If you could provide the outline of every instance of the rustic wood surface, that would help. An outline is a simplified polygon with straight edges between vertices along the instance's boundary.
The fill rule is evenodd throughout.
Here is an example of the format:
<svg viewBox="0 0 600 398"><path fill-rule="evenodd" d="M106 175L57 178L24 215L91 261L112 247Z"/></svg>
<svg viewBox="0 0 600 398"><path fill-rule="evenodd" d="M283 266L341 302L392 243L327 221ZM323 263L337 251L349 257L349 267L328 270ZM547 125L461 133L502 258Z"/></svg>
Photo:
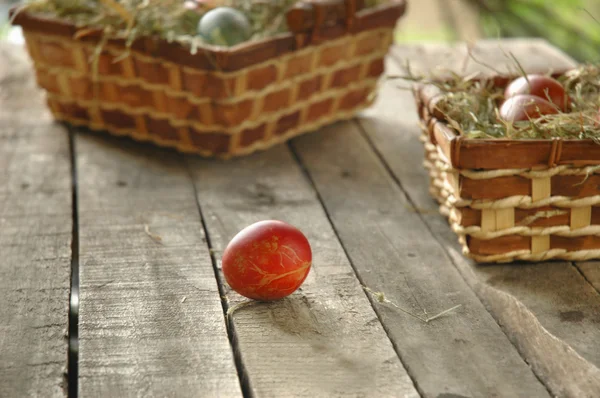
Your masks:
<svg viewBox="0 0 600 398"><path fill-rule="evenodd" d="M66 397L67 340L72 230L71 179L68 133L64 128L52 124L51 119L30 71L30 63L20 48L2 44L0 53L0 397L34 396Z"/></svg>
<svg viewBox="0 0 600 398"><path fill-rule="evenodd" d="M157 149L114 140L107 140L77 132L75 144L76 158L80 264L79 353L79 393L84 396L148 396L194 395L200 391L209 396L242 396L226 331L225 320L215 276L194 197L193 185L180 157Z"/></svg>
<svg viewBox="0 0 600 398"><path fill-rule="evenodd" d="M460 276L440 246L419 217L410 203L366 142L355 122L344 122L328 128L322 134L295 139L294 145L316 186L341 240L365 285L377 291L383 291L392 302L417 314L426 311L430 316L459 304L461 308L428 324L414 319L390 306L374 305L422 395L434 397L445 394L460 396L494 396L517 397L548 396L546 390L538 381L477 297Z"/></svg>
<svg viewBox="0 0 600 398"><path fill-rule="evenodd" d="M387 72L391 74L405 73L404 67L408 64L413 73L431 76L448 74L449 70L462 74L467 75L477 72L482 76L488 76L497 74L514 75L520 75L519 67L512 61L511 53L517 58L523 67L532 72L540 72L559 71L571 68L575 65L575 61L558 49L542 39L527 38L529 39L491 39L481 40L476 43L457 43L453 44L431 43L416 45L397 46L391 50L390 57L400 69L391 69Z"/></svg>
<svg viewBox="0 0 600 398"><path fill-rule="evenodd" d="M591 261L589 262L579 262L575 264L575 265L585 278L595 289L600 294L600 262L596 261Z"/></svg>
<svg viewBox="0 0 600 398"><path fill-rule="evenodd" d="M226 397L333 396L419 396L430 397L523 396L600 397L600 262L477 266L463 257L449 227L429 195L415 107L411 93L396 86L407 83L387 81L375 105L356 120L339 123L266 152L233 161L206 160L85 131L73 131L74 145L70 148L68 131L50 120L22 49L0 45L0 276L0 396L66 396L70 268L71 261L80 266L79 355L79 393L83 396L222 396ZM283 219L306 232L313 247L314 266L302 289L281 302L248 304L226 286L220 273L220 255L229 240L245 225L267 218ZM508 59L500 49L514 53L528 69L561 68L574 63L544 41L484 41L472 50L476 58L499 69ZM403 59L409 58L414 72L436 65L461 69L465 64L466 46L416 45L394 48L387 71L402 74ZM427 324L404 313L393 304L420 315L432 315L458 304L459 308ZM380 303L362 287L381 292L393 303ZM471 72L483 67L472 59L463 70ZM73 238L79 249L73 259L70 246Z"/></svg>
<svg viewBox="0 0 600 398"><path fill-rule="evenodd" d="M323 396L384 396L393 391L394 395L410 397L419 396L411 380L403 367L364 292L312 188L288 150L284 146L248 157L228 162L205 161L190 157L190 168L195 178L199 201L217 260L229 241L238 231L251 223L265 219L279 219L295 225L305 233L311 243L313 254L313 266L307 279L299 292L279 302L259 304L241 307L231 315L238 349L241 353L248 391L256 396L284 396L291 394L304 397ZM232 305L238 305L243 298L223 285L224 290Z"/></svg>
<svg viewBox="0 0 600 398"><path fill-rule="evenodd" d="M400 82L389 82L383 89L379 102L359 121L382 159L397 179L436 238L446 249L457 269L493 315L537 375L553 394L561 396L598 396L600 392L600 365L596 341L600 338L600 295L580 273L589 273L591 281L598 272L598 263L586 263L587 267L578 269L566 262L525 265L476 266L461 255L456 237L447 226L446 220L437 214L436 205L429 195L425 172L420 165L423 151L418 140L419 131L414 101L410 93L397 87ZM539 70L543 67L557 69L573 64L572 60L544 42L524 40L513 40L509 42L488 41L479 43L474 52L486 63L493 63L498 68L504 67L493 48L507 47L522 63L525 68ZM391 73L401 73L402 60L408 58L424 72L427 68L425 59L449 60L447 64L437 62L442 67L458 69L466 52L462 46L414 46L395 49L393 60L386 65ZM435 56L441 53L447 54L448 58Z"/></svg>

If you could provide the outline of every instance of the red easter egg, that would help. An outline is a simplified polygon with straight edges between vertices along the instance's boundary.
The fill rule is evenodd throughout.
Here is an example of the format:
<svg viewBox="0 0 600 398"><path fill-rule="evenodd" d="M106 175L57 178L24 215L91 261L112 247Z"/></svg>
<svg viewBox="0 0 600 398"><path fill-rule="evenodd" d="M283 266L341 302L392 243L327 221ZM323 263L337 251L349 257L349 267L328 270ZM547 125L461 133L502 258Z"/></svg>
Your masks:
<svg viewBox="0 0 600 398"><path fill-rule="evenodd" d="M532 74L533 75L527 75L527 79L523 76L514 80L506 87L504 95L505 99L508 99L516 95L531 95L539 97L554 104L563 111L566 111L569 107L570 100L563 87L560 82L550 77Z"/></svg>
<svg viewBox="0 0 600 398"><path fill-rule="evenodd" d="M501 119L510 122L522 121L538 118L543 115L556 114L559 112L554 105L539 97L531 95L515 95L504 102L501 106L499 112Z"/></svg>
<svg viewBox="0 0 600 398"><path fill-rule="evenodd" d="M222 261L222 269L226 280L233 290L248 298L263 301L268 301L280 299L291 294L299 288L306 278L310 270L312 262L312 254L309 242L303 233L295 227L281 221L269 220L255 223L241 230L228 244L223 254Z"/></svg>

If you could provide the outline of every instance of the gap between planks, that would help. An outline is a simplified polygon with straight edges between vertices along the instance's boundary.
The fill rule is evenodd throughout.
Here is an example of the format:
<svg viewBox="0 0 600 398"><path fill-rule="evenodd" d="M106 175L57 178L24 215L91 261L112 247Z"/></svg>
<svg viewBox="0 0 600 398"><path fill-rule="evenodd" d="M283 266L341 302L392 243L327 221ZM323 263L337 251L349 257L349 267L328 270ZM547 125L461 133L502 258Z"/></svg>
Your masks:
<svg viewBox="0 0 600 398"><path fill-rule="evenodd" d="M354 263L349 254L345 244L341 238L321 195L317 188L315 183L292 143L288 141L287 145L295 161L301 170L306 180L316 194L316 196L330 224L335 236L339 241L343 251L349 262L353 270L355 276L363 288L363 292L369 301L388 339L392 345L403 367L413 383L417 391L421 397L426 396L416 379L414 374L408 368L400 350L395 341L391 337L391 333L389 328L383 320L378 306L383 305L375 300L374 297L365 290L366 286L358 272Z"/></svg>
<svg viewBox="0 0 600 398"><path fill-rule="evenodd" d="M214 394L226 396L242 396L231 343L227 337L222 304L199 214L192 182L180 155L127 140L78 131L75 137L78 180L79 240L80 248L79 371L79 395L114 395L118 392L121 396Z"/></svg>
<svg viewBox="0 0 600 398"><path fill-rule="evenodd" d="M450 263L458 270L458 266L453 257L447 253L444 243L438 235L433 230L431 226L425 219L421 211L418 211L418 207L411 195L410 196L399 179L379 149L370 138L365 129L359 121L353 120L360 132L362 136L374 152L386 171L402 192L412 207L412 209L417 215L436 242L443 250L444 254ZM492 313L490 313L491 317L506 336L515 349L519 354L524 363L528 364L527 359L521 352L507 333L504 327ZM475 291L470 283L465 278L462 272L458 272L462 279L475 295L486 309L488 308ZM550 395L554 394L539 376L536 372L532 372L538 381L544 386Z"/></svg>
<svg viewBox="0 0 600 398"><path fill-rule="evenodd" d="M600 288L595 285L585 273L581 268L579 264L575 262L571 262L571 264L577 271L585 281L589 284L592 289L596 291L596 292L600 297Z"/></svg>
<svg viewBox="0 0 600 398"><path fill-rule="evenodd" d="M233 235L244 227L262 219L280 219L300 228L311 241L314 267L299 291L288 298L276 302L259 304L236 311L231 317L236 327L236 336L254 393L258 396L288 396L292 390L297 396L331 396L386 394L415 397L419 395L363 290L326 216L313 188L285 145L269 150L226 162L214 162L193 157L189 158L201 200L204 216L212 238L211 242L217 258ZM245 302L243 298L224 286L231 303ZM273 383L274 379L286 379L286 384ZM264 361L265 355L272 357L270 361Z"/></svg>
<svg viewBox="0 0 600 398"><path fill-rule="evenodd" d="M236 339L235 325L228 314L230 309L229 303L223 287L224 282L219 273L217 262L212 246L210 234L208 230L200 202L199 193L195 183L193 175L188 161L184 158L182 161L192 184L194 195L202 228L206 238L206 242L210 256L223 310L224 321L227 327L227 333L234 359L236 369L241 388L241 391L244 398L253 398L253 394L249 378L241 356L241 351Z"/></svg>
<svg viewBox="0 0 600 398"><path fill-rule="evenodd" d="M369 285L385 291L392 299L405 307L448 308L450 302L463 304L463 311L427 325L407 319L404 315L390 307L378 306L404 359L425 396L436 396L447 393L469 396L478 395L521 396L547 396L547 390L535 377L478 298L446 258L446 253L429 238L430 234L413 212L404 194L397 186L352 121L338 123L325 129L319 135L296 138L292 143L319 190L343 241L364 281ZM464 362L464 366L454 367L456 362Z"/></svg>
<svg viewBox="0 0 600 398"><path fill-rule="evenodd" d="M71 171L72 205L72 224L71 265L71 282L69 299L68 356L67 362L68 390L68 397L75 398L78 396L78 354L79 338L78 334L79 310L79 234L78 213L77 190L77 171L76 160L75 133L72 128L68 128Z"/></svg>
<svg viewBox="0 0 600 398"><path fill-rule="evenodd" d="M37 396L62 397L67 396L68 308L70 284L72 214L68 138L64 128L53 123L31 70L31 61L22 47L0 42L0 254L2 258L0 268L0 396Z"/></svg>
<svg viewBox="0 0 600 398"><path fill-rule="evenodd" d="M537 316L529 311L518 299L518 297L513 297L506 293L491 286L488 286L487 281L479 280L479 276L469 274L472 270L462 263L462 257L460 253L455 251L450 247L448 247L447 236L438 232L433 234L435 239L444 247L455 267L459 270L462 277L473 290L478 290L477 294L499 324L503 324L511 319L506 319L505 309L501 308L507 301L514 300L508 304L518 307L518 311L525 312L529 312L530 322L529 327L540 328L541 332L547 334L547 336L539 336L542 340L559 341L562 346L556 348L568 350L569 354L568 363L570 363L579 370L587 368L592 373L598 369L577 354L567 343L560 341L560 336L556 337L546 330L537 319ZM543 364L539 364L541 359L543 362L544 357L535 345L531 342L519 339L515 339L514 330L509 329L511 326L502 327L503 332L507 335L512 343L517 346L519 354L529 363L533 364L536 370L535 374L543 383L549 391L556 393L557 389L562 387L559 382L567 382L559 368L562 365L553 363ZM398 181L399 188L403 190L407 197L411 198L415 192L409 193L399 182L400 177L397 173L400 169L396 170L399 165L393 166L389 162L389 154L383 154L379 144L374 142L375 136L371 137L372 131L368 133L365 126L361 122L362 132L369 144L377 154L394 180ZM568 61L563 54L559 53L553 48L543 41L535 41L536 48L531 50L533 54L547 53L552 55L551 59L557 64L565 65ZM589 265L585 271L579 268L580 264L574 264L578 272L586 281L581 283L581 287L591 290L587 293L592 294L591 289L594 289L592 296L597 297L598 289L593 282L594 278L593 275L594 267L586 263L580 266ZM437 220L432 223L432 219L418 212L419 217L423 220L428 228L432 230L433 226L437 226ZM546 379L542 380L541 376L547 372L556 376L562 376L559 380ZM392 52L392 57L396 63L396 67L402 63L395 48ZM498 41L494 42L488 41L487 45L488 53L493 44L499 47L502 42ZM485 303L484 301L493 300L494 298L505 300L504 304L499 303L496 307L494 301ZM523 47L523 41L515 41L510 42L506 41L508 43ZM586 387L589 391L598 387L590 383L586 383ZM572 393L577 387L569 382L569 388ZM592 280L586 277L586 272L590 272ZM445 51L440 45L438 53ZM488 295L492 295L484 300L480 294L484 296ZM488 308L489 304L494 304L495 308ZM421 198L422 194L417 192L417 198ZM534 48L534 42L528 45ZM411 53L411 48L404 52ZM410 173L405 176L410 179ZM593 315L593 310L588 312ZM549 326L557 326L552 323ZM434 51L430 51L432 56ZM454 50L454 55L458 52ZM418 61L420 56L416 56ZM547 314L544 319L548 318ZM457 265L457 261L461 262ZM504 294L505 297L500 297ZM547 319L551 322L553 320ZM578 277L579 275L573 277Z"/></svg>

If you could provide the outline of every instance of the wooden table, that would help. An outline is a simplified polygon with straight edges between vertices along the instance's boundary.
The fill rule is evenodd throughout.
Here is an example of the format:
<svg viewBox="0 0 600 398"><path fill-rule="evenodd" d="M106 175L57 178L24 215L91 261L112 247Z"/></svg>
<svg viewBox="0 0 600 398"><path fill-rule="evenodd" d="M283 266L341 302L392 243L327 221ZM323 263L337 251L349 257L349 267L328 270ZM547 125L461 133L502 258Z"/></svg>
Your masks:
<svg viewBox="0 0 600 398"><path fill-rule="evenodd" d="M331 126L268 151L228 162L208 160L66 127L52 122L23 49L4 45L0 49L0 397L82 395L86 396L327 397L538 397L545 396L600 397L600 262L476 266L461 255L455 238L429 196L415 108L410 91L400 89L398 80L385 83L375 106L356 119ZM314 251L314 266L302 289L285 300L242 306L227 319L225 311L244 300L227 287L220 273L220 254L233 235L248 224L263 219L283 219L307 233ZM474 58L498 68L510 61L503 52L513 52L529 70L570 67L573 61L541 40L482 41L473 49ZM407 58L415 71L440 65L468 72L486 67L466 58L466 46L416 45L392 49L387 68L397 74ZM364 292L363 285L380 292L397 305L417 313L433 314L456 305L462 307L427 324Z"/></svg>

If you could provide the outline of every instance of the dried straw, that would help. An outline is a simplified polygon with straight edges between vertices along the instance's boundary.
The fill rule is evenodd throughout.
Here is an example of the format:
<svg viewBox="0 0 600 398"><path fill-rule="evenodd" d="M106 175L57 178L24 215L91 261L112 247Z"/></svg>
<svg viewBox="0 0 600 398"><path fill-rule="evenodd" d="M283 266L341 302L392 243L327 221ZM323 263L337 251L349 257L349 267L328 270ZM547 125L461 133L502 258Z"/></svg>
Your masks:
<svg viewBox="0 0 600 398"><path fill-rule="evenodd" d="M219 6L229 6L240 10L246 15L253 29L252 40L268 37L287 31L285 12L299 0L127 0L26 0L22 9L47 16L56 17L72 22L82 29L83 35L99 28L110 38L126 38L129 45L139 37L156 36L188 46L194 53L197 47L202 45L202 40L197 34L197 25L202 15L212 8ZM368 6L374 6L387 0L367 0ZM195 4L194 10L185 4Z"/></svg>
<svg viewBox="0 0 600 398"><path fill-rule="evenodd" d="M567 139L591 139L600 143L600 66L587 64L570 71L558 79L562 84L571 99L571 109L567 112L562 112L552 115L545 115L539 118L511 123L503 121L498 117L499 107L504 99L503 88L494 86L490 80L480 79L478 75L464 76L452 73L450 78L440 79L428 79L410 74L401 78L426 84L432 84L440 89L442 96L435 106L444 115L450 125L462 135L474 139L550 139L556 137Z"/></svg>

